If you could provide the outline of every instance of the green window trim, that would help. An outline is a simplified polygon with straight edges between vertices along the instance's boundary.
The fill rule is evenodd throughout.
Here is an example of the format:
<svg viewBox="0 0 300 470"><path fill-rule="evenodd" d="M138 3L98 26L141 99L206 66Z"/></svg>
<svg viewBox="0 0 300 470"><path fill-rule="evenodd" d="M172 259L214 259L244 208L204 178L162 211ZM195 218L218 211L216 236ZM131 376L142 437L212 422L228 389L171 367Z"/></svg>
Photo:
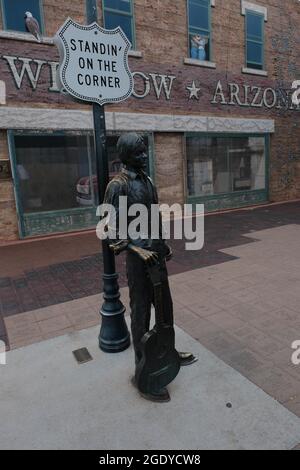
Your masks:
<svg viewBox="0 0 300 470"><path fill-rule="evenodd" d="M5 9L5 4L4 0L0 0L1 4L2 25L3 29L4 30L18 33L19 32L24 33L24 31L22 31L15 29L10 29L7 27L7 23ZM41 33L43 36L45 33L45 22L43 4L43 0L38 0L39 4L39 9L40 21L39 21ZM24 12L25 14L26 9L25 7ZM31 33L26 33L29 34Z"/></svg>
<svg viewBox="0 0 300 470"><path fill-rule="evenodd" d="M265 59L264 54L264 26L265 18L264 14L250 10L246 10L245 15L245 41L246 63L246 67L255 69L260 70L264 70L264 63ZM261 35L252 35L248 30L248 20L250 15L260 20L261 31ZM261 62L257 61L252 61L254 60L249 61L249 44L254 44L261 47Z"/></svg>
<svg viewBox="0 0 300 470"><path fill-rule="evenodd" d="M212 61L212 43L211 12L212 4L211 0L187 0L187 12L188 34L188 56L191 57L191 38L190 40L192 34L199 34L208 38L208 56L205 61ZM197 26L192 26L190 23L190 10L192 4L199 5L207 9L207 20L208 28Z"/></svg>
<svg viewBox="0 0 300 470"><path fill-rule="evenodd" d="M135 50L136 48L136 42L135 21L134 2L133 0L129 0L130 6L130 11L127 12L125 11L112 8L105 5L107 1L108 0L102 0L103 21L103 25L105 29L107 21L106 18L106 14L119 15L126 16L124 17L129 17L131 21L131 38L128 38L130 41L132 45L132 49Z"/></svg>

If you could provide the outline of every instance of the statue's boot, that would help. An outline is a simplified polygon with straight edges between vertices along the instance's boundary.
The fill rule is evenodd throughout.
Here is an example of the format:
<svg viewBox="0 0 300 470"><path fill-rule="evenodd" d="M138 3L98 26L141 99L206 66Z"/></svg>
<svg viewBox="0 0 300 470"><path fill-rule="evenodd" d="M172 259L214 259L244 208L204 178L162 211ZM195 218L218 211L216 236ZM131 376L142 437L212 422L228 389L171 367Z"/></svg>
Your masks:
<svg viewBox="0 0 300 470"><path fill-rule="evenodd" d="M191 353L183 352L178 352L180 360L180 365L183 366L188 366L193 364L198 361L198 358Z"/></svg>
<svg viewBox="0 0 300 470"><path fill-rule="evenodd" d="M146 400L158 403L167 403L171 401L171 398L167 389L168 388L162 388L160 391L156 392L148 393L144 393L139 390L138 390L140 395ZM131 382L134 387L138 389L136 382L135 377L132 377Z"/></svg>

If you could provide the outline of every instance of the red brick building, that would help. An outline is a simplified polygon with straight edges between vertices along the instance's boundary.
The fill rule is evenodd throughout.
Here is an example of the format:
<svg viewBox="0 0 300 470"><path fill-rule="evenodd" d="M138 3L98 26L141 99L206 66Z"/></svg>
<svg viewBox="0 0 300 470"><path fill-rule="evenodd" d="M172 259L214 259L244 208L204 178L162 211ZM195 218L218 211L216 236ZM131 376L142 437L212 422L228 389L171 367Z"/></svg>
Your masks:
<svg viewBox="0 0 300 470"><path fill-rule="evenodd" d="M111 29L120 23L133 45L129 60L135 83L133 96L123 104L106 106L106 114L111 172L118 170L115 142L122 131L135 130L144 133L149 150L149 171L158 186L161 202L171 203L204 202L208 211L251 205L269 201L284 201L300 198L300 110L292 101L292 83L300 77L300 4L298 0L163 0L99 0L99 23ZM33 236L92 227L95 223L95 177L92 129L93 125L90 105L82 104L59 92L56 81L58 52L52 38L68 16L81 23L86 24L85 0L59 2L55 0L1 0L0 28L0 242ZM40 23L44 40L40 44L24 29L24 10L31 11Z"/></svg>

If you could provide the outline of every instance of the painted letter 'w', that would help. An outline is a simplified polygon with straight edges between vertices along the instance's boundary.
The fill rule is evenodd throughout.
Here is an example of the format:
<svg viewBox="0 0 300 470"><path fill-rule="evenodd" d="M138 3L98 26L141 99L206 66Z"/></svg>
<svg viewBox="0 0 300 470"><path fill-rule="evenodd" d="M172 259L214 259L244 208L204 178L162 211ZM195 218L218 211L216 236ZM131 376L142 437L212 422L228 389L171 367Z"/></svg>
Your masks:
<svg viewBox="0 0 300 470"><path fill-rule="evenodd" d="M36 59L34 60L29 58L25 58L8 56L2 56L8 63L14 78L17 88L19 89L21 88L25 73L27 74L30 83L33 89L35 90L37 86L41 72L42 66L48 62L42 60ZM16 64L16 60L22 63L22 65L18 71ZM34 72L31 66L32 62L35 66L35 70Z"/></svg>
<svg viewBox="0 0 300 470"><path fill-rule="evenodd" d="M170 100L170 97L174 80L176 79L176 77L171 75L165 75L151 74L152 73L149 74L153 82L154 87L157 99L160 99L161 94L163 89L165 94L167 100Z"/></svg>

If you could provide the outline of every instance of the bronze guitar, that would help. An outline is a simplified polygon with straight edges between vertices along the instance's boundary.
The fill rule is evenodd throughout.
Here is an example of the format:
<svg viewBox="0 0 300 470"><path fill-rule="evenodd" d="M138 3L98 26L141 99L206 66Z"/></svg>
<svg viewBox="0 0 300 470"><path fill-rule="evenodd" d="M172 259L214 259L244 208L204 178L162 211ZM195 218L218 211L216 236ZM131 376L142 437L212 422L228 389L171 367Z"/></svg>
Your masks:
<svg viewBox="0 0 300 470"><path fill-rule="evenodd" d="M149 275L154 288L154 297L155 315L156 323L154 328L145 334L141 341L141 345L142 357L136 369L136 382L140 391L144 393L151 393L159 391L173 381L176 377L180 369L180 361L179 356L175 348L175 334L173 325L167 325L164 321L164 317L162 297L162 287L159 266L158 264L148 269Z"/></svg>

